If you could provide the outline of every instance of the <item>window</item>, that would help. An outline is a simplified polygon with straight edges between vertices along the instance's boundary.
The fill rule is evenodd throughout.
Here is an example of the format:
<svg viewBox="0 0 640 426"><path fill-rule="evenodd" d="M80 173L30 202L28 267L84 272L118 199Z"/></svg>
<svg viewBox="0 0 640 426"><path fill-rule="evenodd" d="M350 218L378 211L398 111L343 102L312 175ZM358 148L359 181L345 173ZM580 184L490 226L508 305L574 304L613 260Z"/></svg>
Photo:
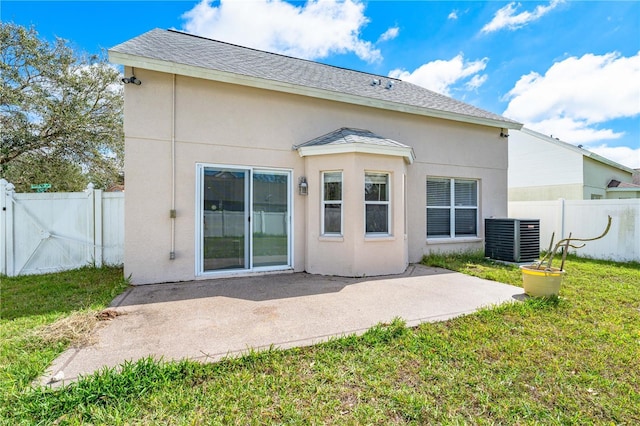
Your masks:
<svg viewBox="0 0 640 426"><path fill-rule="evenodd" d="M427 198L427 238L442 238L477 237L478 207L478 181L473 180L446 178L427 178L426 194Z"/></svg>
<svg viewBox="0 0 640 426"><path fill-rule="evenodd" d="M342 235L342 172L323 172L322 177L323 185L322 190L323 194L322 203L322 217L321 221L322 225L322 234L327 235Z"/></svg>
<svg viewBox="0 0 640 426"><path fill-rule="evenodd" d="M389 202L389 174L383 173L365 173L365 230L366 234L389 234L390 225Z"/></svg>

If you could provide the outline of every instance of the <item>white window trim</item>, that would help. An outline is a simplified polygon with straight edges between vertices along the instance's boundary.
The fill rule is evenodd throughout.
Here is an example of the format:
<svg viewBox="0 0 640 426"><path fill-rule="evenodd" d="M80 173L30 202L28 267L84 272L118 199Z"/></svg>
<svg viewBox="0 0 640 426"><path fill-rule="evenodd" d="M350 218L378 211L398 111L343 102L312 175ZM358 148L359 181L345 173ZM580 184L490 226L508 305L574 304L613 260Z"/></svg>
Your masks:
<svg viewBox="0 0 640 426"><path fill-rule="evenodd" d="M425 183L425 188L429 179L450 179L450 206L426 206L425 211L425 224L428 209L449 209L450 213L449 217L450 231L450 236L426 236L427 242L443 242L447 241L454 242L473 242L482 240L479 234L480 191L480 179L474 178L456 178L437 176L427 176ZM476 235L464 235L456 237L455 232L455 209L462 210L467 209L476 211ZM455 180L470 181L476 182L476 206L455 206Z"/></svg>
<svg viewBox="0 0 640 426"><path fill-rule="evenodd" d="M364 191L366 183L366 174L383 174L387 176L387 188L388 192L387 201L367 201L365 195L363 212L364 218L363 222L364 224L364 233L366 238L377 237L385 237L392 236L391 228L392 224L391 202L392 196L391 173L383 171L365 171L362 190ZM367 225L366 210L367 205L387 205L387 216L388 220L387 227L387 232L366 232Z"/></svg>
<svg viewBox="0 0 640 426"><path fill-rule="evenodd" d="M321 237L327 237L332 238L343 237L344 229L344 207L343 203L344 193L344 189L343 170L328 170L326 171L322 171L321 176L321 212L320 216L321 226ZM341 194L341 198L339 201L335 200L325 200L325 183L324 179L326 173L340 173ZM325 232L325 204L340 204L340 232Z"/></svg>

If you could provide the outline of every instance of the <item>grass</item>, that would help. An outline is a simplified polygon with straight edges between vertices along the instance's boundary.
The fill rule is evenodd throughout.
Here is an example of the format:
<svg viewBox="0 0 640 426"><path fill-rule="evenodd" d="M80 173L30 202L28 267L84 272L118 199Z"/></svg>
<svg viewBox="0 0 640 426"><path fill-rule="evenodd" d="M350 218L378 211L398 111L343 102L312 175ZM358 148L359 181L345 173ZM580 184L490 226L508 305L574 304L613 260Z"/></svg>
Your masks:
<svg viewBox="0 0 640 426"><path fill-rule="evenodd" d="M567 273L560 298L530 299L446 321L407 328L401 320L375 327L360 337L350 336L311 347L251 353L244 357L207 365L193 362L162 363L147 359L125 364L120 372L106 369L62 389L29 388L25 385L6 396L0 416L8 424L159 424L465 424L639 424L640 416L640 264L623 264L570 257L566 265ZM517 285L521 278L517 267L496 264L474 254L426 257L425 263Z"/></svg>
<svg viewBox="0 0 640 426"><path fill-rule="evenodd" d="M62 331L68 323L74 328L83 327L93 319L96 312L108 305L110 301L126 287L127 283L120 268L87 268L70 271L36 276L5 277L0 275L0 401L5 408L5 399L26 389L66 347L74 343L77 334ZM0 407L0 420L3 411Z"/></svg>

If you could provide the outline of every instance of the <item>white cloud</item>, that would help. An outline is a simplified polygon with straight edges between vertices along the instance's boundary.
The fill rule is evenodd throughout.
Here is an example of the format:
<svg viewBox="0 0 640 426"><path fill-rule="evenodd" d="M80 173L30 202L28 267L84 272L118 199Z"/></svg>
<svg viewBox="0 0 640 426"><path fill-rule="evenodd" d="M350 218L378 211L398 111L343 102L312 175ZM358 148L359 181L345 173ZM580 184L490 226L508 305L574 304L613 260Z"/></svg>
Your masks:
<svg viewBox="0 0 640 426"><path fill-rule="evenodd" d="M379 38L378 42L381 42L391 40L396 38L399 34L399 27L395 26L397 27L391 27L384 32Z"/></svg>
<svg viewBox="0 0 640 426"><path fill-rule="evenodd" d="M538 5L532 12L526 11L516 14L517 9L521 6L520 3L512 2L497 11L492 20L481 29L481 33L491 33L505 28L510 30L514 30L522 27L529 23L537 20L558 6L559 4L564 2L564 0L553 0L546 6Z"/></svg>
<svg viewBox="0 0 640 426"><path fill-rule="evenodd" d="M618 139L623 136L623 133L617 132L611 129L601 129L589 125L586 121L562 117L554 117L535 122L525 122L525 126L539 132L557 137L564 141L576 144L587 144L598 141Z"/></svg>
<svg viewBox="0 0 640 426"><path fill-rule="evenodd" d="M465 61L462 52L450 60L437 60L422 65L412 72L407 71L403 69L395 69L389 72L389 76L410 82L445 95L449 95L451 87L462 80L472 77L466 87L475 89L486 81L486 76L479 76L477 75L485 69L489 58L485 58L471 62Z"/></svg>
<svg viewBox="0 0 640 426"><path fill-rule="evenodd" d="M459 10L455 9L448 15L448 19L451 20L457 20L458 18L458 11Z"/></svg>
<svg viewBox="0 0 640 426"><path fill-rule="evenodd" d="M596 146L588 147L589 150L604 157L634 169L640 168L640 148L634 148L622 146L614 147L608 146L605 144Z"/></svg>
<svg viewBox="0 0 640 426"><path fill-rule="evenodd" d="M212 0L202 0L196 6L182 16L185 21L183 28L188 32L202 36L260 49L308 59L324 58L332 54L352 52L365 61L374 62L381 60L380 52L371 42L360 39L360 30L369 22L364 13L364 4L359 0L310 0L298 7L282 0L265 0L243 1L221 0L218 6L212 5Z"/></svg>
<svg viewBox="0 0 640 426"><path fill-rule="evenodd" d="M488 77L486 74L481 75L477 74L471 78L471 80L466 83L465 86L468 90L476 90L487 81Z"/></svg>
<svg viewBox="0 0 640 426"><path fill-rule="evenodd" d="M528 127L546 134L552 134L567 142L588 144L594 142L619 138L624 134L605 127L606 123L612 119L633 117L640 114L640 52L634 56L624 57L617 52L600 55L586 54L580 58L571 57L552 65L543 75L533 72L521 77L506 96L510 101L503 115L524 123Z"/></svg>

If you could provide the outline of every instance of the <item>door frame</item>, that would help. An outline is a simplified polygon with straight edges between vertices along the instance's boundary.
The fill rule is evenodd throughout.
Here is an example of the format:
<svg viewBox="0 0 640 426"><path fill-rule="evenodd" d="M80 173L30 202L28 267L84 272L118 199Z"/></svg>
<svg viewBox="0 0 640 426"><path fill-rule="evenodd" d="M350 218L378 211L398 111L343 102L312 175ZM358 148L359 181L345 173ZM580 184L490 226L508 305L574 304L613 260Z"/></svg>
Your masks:
<svg viewBox="0 0 640 426"><path fill-rule="evenodd" d="M206 163L196 163L195 178L195 255L194 264L196 277L209 277L248 274L260 272L282 271L293 269L294 261L293 241L294 235L293 170L289 168L282 168ZM230 269L211 271L204 271L203 247L204 243L203 235L204 231L203 221L204 173L205 168L214 168L233 169L247 171L247 188L245 195L247 202L248 215L251 219L248 226L248 240L247 267L240 269ZM286 265L253 267L253 192L254 188L253 181L254 172L269 172L269 171L281 173L288 175L287 196L288 209L287 226L287 241L288 261Z"/></svg>

